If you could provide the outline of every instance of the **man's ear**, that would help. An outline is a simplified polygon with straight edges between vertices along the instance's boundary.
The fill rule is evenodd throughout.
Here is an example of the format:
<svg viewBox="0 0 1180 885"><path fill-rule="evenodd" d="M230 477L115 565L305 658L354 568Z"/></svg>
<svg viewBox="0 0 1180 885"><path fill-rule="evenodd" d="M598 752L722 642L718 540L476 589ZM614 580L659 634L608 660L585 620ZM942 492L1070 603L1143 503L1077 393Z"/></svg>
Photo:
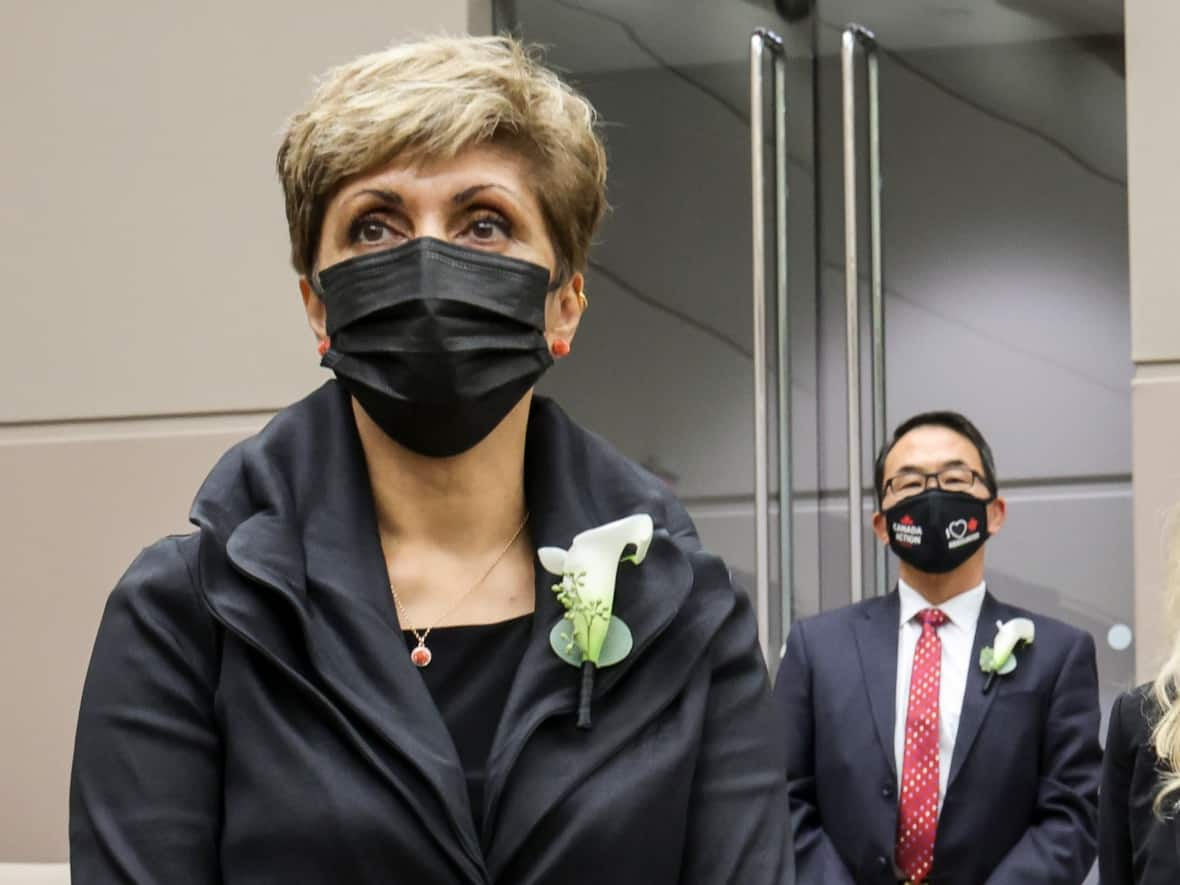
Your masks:
<svg viewBox="0 0 1180 885"><path fill-rule="evenodd" d="M882 544L889 544L889 538L886 519L883 513L879 511L872 516L872 527L874 532Z"/></svg>
<svg viewBox="0 0 1180 885"><path fill-rule="evenodd" d="M315 292L310 282L306 276L300 276L299 285L309 325L318 341L322 341L327 338L326 325L326 309L323 302Z"/></svg>
<svg viewBox="0 0 1180 885"><path fill-rule="evenodd" d="M1006 500L998 495L994 500L987 505L987 526L989 535L995 535L1001 530L1006 521Z"/></svg>
<svg viewBox="0 0 1180 885"><path fill-rule="evenodd" d="M571 276L570 280L549 296L546 303L546 339L549 344L558 339L562 339L568 344L572 344L587 303L583 296L584 288L584 275L577 271Z"/></svg>

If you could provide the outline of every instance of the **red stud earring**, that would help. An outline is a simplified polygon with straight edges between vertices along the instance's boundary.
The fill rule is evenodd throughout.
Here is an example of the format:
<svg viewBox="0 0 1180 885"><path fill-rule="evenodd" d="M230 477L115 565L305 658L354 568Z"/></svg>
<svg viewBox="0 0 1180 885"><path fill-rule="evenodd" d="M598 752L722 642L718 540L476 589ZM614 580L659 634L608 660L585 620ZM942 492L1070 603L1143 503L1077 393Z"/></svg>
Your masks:
<svg viewBox="0 0 1180 885"><path fill-rule="evenodd" d="M326 337L317 342L317 353L322 357L323 357L331 347L330 338Z"/></svg>
<svg viewBox="0 0 1180 885"><path fill-rule="evenodd" d="M554 357L559 358L565 357L570 353L571 349L569 342L564 339L557 339L553 341L550 349Z"/></svg>

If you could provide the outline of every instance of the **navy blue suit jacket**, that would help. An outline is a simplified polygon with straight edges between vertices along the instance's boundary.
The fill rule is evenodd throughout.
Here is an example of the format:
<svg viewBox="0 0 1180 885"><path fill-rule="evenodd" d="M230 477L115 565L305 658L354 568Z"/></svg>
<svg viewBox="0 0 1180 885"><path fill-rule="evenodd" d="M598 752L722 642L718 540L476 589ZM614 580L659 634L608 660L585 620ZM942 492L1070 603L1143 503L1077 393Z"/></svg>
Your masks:
<svg viewBox="0 0 1180 885"><path fill-rule="evenodd" d="M1096 807L1101 761L1098 737L1100 715L1094 642L1088 634L1058 621L1003 604L988 593L981 610L971 661L994 639L997 621L1029 616L1036 624L1036 642L1017 651L1018 668L984 692L985 676L978 666L970 667L944 805L941 812L930 884L937 885L1033 885L1077 885L1083 881L1096 855ZM799 622L791 630L775 691L786 728L789 784L798 880L801 885L860 885L897 882L893 863L899 788L894 749L899 603L897 592Z"/></svg>

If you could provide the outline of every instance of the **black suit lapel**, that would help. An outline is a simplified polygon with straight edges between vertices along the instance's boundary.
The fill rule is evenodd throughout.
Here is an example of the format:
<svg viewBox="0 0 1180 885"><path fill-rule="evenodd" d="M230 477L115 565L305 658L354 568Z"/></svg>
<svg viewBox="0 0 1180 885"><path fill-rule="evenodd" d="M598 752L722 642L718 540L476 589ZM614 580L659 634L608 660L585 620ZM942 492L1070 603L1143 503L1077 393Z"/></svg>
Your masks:
<svg viewBox="0 0 1180 885"><path fill-rule="evenodd" d="M343 731L422 820L468 882L483 883L486 877L457 751L423 680L409 659L390 593L364 461L349 406L342 392L327 386L276 420L294 426L271 428L242 447L224 478L215 471L209 482L231 488L203 489L191 517L202 529L202 549L213 559L227 523L233 526L223 546L228 564L217 577L201 576L209 608L226 627L268 657L328 708ZM225 501L246 494L255 511L236 525L223 508ZM395 764L382 744L393 751L403 764Z"/></svg>
<svg viewBox="0 0 1180 885"><path fill-rule="evenodd" d="M577 533L635 513L648 512L656 523L656 534L641 565L619 564L613 611L631 628L635 648L622 662L597 672L592 708L594 727L589 731L575 730L579 670L561 660L549 645L549 632L565 613L550 589L559 579L536 565L534 626L497 729L487 768L483 838L489 872L495 877L503 870L539 822L664 707L661 699L675 694L692 668L692 649L686 649L675 674L665 674L645 687L644 708L620 710L604 701L622 677L643 662L645 650L676 616L693 584L693 569L681 546L668 535L660 501L635 495L645 484L612 452L576 428L550 403L539 399L533 403L526 454L526 493L532 515L533 545L567 548ZM554 716L566 719L553 725L560 733L562 745L547 753L545 739L536 737L539 729ZM729 582L727 573L708 577ZM570 742L578 743L577 753L569 753Z"/></svg>
<svg viewBox="0 0 1180 885"><path fill-rule="evenodd" d="M630 626L636 645L626 660L597 672L592 708L594 725L588 732L575 728L579 671L559 659L548 643L548 632L563 614L550 592L551 576L538 576L539 591L550 597L538 606L534 632L508 699L489 761L484 836L488 868L494 878L500 875L540 821L652 721L681 689L705 647L703 643L684 648L676 653L674 670L663 666L671 657L660 653L660 665L647 662L649 646L669 625L693 584L693 571L686 557L664 533L654 538L645 560L638 568L622 565L616 585L615 613ZM622 678L626 677L626 699L616 698ZM728 573L715 573L708 578L728 582Z"/></svg>
<svg viewBox="0 0 1180 885"><path fill-rule="evenodd" d="M533 546L568 546L576 533L641 511L652 515L657 533L641 566L620 565L614 610L632 629L636 647L623 662L599 672L594 693L595 728L587 733L573 729L579 671L557 658L547 636L563 612L550 589L556 578L536 567L534 624L494 739L487 767L483 845L474 828L463 771L452 740L423 680L409 659L389 589L365 463L346 393L331 383L280 415L259 435L225 456L199 494L190 519L202 528L202 588L212 613L230 630L267 657L319 704L427 827L468 883L484 883L510 860L542 818L641 729L679 692L708 643L689 644L668 668L644 654L674 619L696 580L730 583L721 561L695 553L696 539L669 536L665 490L591 434L578 429L552 404L537 398L530 414L525 477ZM530 743L546 720L568 713L568 731L556 745ZM693 620L698 633L723 620L729 612L717 611ZM625 694L641 703L607 704L628 672ZM577 752L569 752L570 741L582 741Z"/></svg>
<svg viewBox="0 0 1180 885"><path fill-rule="evenodd" d="M983 690L986 683L986 676L978 664L981 650L992 642L997 631L996 622L1005 618L1004 607L987 591L980 611L968 671L966 686L948 781L948 793L962 768L996 696L1002 688L1003 677L997 677L986 695Z"/></svg>
<svg viewBox="0 0 1180 885"><path fill-rule="evenodd" d="M900 605L898 595L895 591L864 606L863 615L855 623L855 633L863 682L866 688L877 734L890 771L897 777L894 741L896 717L897 668Z"/></svg>

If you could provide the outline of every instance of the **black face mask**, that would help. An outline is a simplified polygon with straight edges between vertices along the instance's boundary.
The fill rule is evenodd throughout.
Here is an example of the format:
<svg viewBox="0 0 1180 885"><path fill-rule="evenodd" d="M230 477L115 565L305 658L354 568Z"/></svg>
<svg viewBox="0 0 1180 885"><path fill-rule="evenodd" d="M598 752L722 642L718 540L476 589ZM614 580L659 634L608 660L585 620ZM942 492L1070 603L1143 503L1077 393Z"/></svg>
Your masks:
<svg viewBox="0 0 1180 885"><path fill-rule="evenodd" d="M922 572L940 574L952 571L972 556L989 538L986 509L991 500L982 500L964 492L949 492L932 488L896 504L884 513L887 525L891 549L902 560Z"/></svg>
<svg viewBox="0 0 1180 885"><path fill-rule="evenodd" d="M319 293L325 305L330 346L320 364L333 370L341 384L388 436L415 452L434 457L454 456L475 446L497 426L553 362L543 334L549 272L532 263L456 246L433 238L420 238L393 249L346 260L321 272Z"/></svg>

